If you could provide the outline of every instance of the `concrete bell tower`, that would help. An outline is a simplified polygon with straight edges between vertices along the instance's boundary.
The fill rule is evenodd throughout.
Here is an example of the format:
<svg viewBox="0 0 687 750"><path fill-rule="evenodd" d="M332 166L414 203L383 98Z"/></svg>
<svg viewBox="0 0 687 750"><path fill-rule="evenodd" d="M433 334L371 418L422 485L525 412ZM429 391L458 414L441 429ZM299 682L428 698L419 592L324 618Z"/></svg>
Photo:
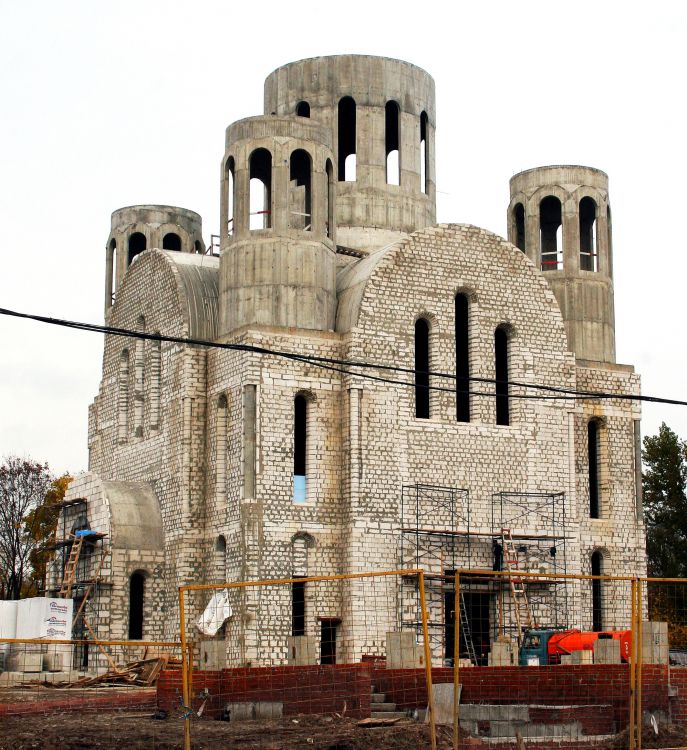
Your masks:
<svg viewBox="0 0 687 750"><path fill-rule="evenodd" d="M265 81L265 115L291 116L318 122L329 132L337 164L336 220L339 245L368 251L395 241L404 235L434 224L436 215L434 134L435 130L435 91L433 78L422 69L403 61L380 57L355 55L309 58L276 69Z"/></svg>
<svg viewBox="0 0 687 750"><path fill-rule="evenodd" d="M608 176L600 170L581 166L546 166L523 171L510 179L510 202L508 210L508 240L523 251L543 272L559 303L565 323L569 346L578 359L615 363L615 345L611 217L608 193Z"/></svg>
<svg viewBox="0 0 687 750"><path fill-rule="evenodd" d="M328 129L308 118L262 116L240 120L226 130L226 146L222 170L221 209L220 309L220 335L227 334L243 326L258 325L328 331L335 328L336 298L336 248L334 212L336 188L335 163Z"/></svg>
<svg viewBox="0 0 687 750"><path fill-rule="evenodd" d="M112 307L117 289L121 283L129 267L144 250L154 248L187 253L205 253L205 247L202 237L202 218L195 212L184 208L161 205L135 205L115 210L111 216L111 230L106 246L105 314Z"/></svg>

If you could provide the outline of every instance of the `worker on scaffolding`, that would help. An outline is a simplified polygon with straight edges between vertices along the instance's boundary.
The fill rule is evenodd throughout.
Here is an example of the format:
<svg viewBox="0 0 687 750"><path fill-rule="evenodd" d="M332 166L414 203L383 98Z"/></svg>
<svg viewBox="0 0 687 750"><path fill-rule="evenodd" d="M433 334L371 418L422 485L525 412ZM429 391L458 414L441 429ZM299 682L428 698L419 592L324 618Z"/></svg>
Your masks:
<svg viewBox="0 0 687 750"><path fill-rule="evenodd" d="M503 568L503 547L497 538L493 538L493 571L501 571Z"/></svg>

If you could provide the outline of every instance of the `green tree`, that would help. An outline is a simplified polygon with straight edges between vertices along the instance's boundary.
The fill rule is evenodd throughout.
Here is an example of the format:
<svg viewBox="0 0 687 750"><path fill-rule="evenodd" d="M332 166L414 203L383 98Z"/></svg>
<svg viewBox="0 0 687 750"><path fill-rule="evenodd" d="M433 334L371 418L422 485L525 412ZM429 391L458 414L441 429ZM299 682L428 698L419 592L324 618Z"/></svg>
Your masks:
<svg viewBox="0 0 687 750"><path fill-rule="evenodd" d="M649 575L656 577L687 577L687 443L680 438L663 422L657 435L644 437L642 456L645 469L643 475L643 490L647 537L647 557Z"/></svg>
<svg viewBox="0 0 687 750"><path fill-rule="evenodd" d="M39 515L34 512L43 502L53 480L47 464L40 464L29 459L12 456L5 458L0 468L0 599L19 599L24 589L25 583L31 573L31 554L37 545L36 538Z"/></svg>

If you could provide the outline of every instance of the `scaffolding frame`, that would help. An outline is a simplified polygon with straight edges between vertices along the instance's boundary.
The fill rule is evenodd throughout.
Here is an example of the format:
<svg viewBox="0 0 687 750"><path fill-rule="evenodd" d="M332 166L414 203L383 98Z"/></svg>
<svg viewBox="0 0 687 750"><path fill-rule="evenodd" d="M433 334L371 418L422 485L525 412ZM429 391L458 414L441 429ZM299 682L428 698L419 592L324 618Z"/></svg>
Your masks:
<svg viewBox="0 0 687 750"><path fill-rule="evenodd" d="M401 569L423 569L428 599L436 605L432 609L444 612L443 600L444 594L453 591L453 577L445 575L447 571L452 571L471 566L471 548L470 503L469 492L465 489L439 485L415 484L401 487L399 558ZM401 629L413 629L419 636L422 624L420 598L416 579L401 577L399 597L399 621ZM439 651L444 643L446 628L445 614L440 618L430 618L428 622L430 645L433 650ZM438 598L440 606L436 606Z"/></svg>
<svg viewBox="0 0 687 750"><path fill-rule="evenodd" d="M502 492L492 494L491 521L493 539L501 545L502 551L506 552L508 536L511 538L516 556L515 572L511 571L511 575L497 579L499 620L498 635L505 635L514 632L519 641L521 636L516 625L518 619L513 610L517 605L512 596L505 596L505 591L512 588L512 581L514 577L526 592L531 610L536 613L549 612L550 622L535 625L557 628L568 626L569 614L568 585L559 576L567 573L567 541L570 537L567 532L565 501L565 492ZM548 573L550 578L531 579L517 576L517 570L524 572ZM541 564L540 570L531 570L530 559L540 560Z"/></svg>
<svg viewBox="0 0 687 750"><path fill-rule="evenodd" d="M110 551L106 543L107 535L100 532L93 532L84 536L80 555L77 563L75 579L69 585L64 597L74 599L74 614L72 624L72 637L82 641L75 647L73 665L77 668L86 666L88 662L89 646L87 641L99 632L100 620L100 596L103 588L113 586L110 582L101 580L100 572ZM86 498L76 498L59 503L60 514L52 542L48 547L54 554L49 566L44 594L48 596L59 597L64 578L66 565L77 537L74 532L88 529L87 502ZM79 509L82 505L81 512L73 513L69 509Z"/></svg>

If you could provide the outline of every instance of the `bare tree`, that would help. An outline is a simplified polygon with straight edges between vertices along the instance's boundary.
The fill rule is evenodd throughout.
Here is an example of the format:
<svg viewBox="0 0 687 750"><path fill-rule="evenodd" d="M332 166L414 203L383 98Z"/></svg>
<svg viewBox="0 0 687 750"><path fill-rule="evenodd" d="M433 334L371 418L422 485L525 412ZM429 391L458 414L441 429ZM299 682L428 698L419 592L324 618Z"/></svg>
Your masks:
<svg viewBox="0 0 687 750"><path fill-rule="evenodd" d="M11 456L5 458L0 468L0 599L20 599L25 579L31 571L30 556L37 543L32 523L37 523L37 514L32 512L42 503L53 479L47 464L43 465L25 458Z"/></svg>

